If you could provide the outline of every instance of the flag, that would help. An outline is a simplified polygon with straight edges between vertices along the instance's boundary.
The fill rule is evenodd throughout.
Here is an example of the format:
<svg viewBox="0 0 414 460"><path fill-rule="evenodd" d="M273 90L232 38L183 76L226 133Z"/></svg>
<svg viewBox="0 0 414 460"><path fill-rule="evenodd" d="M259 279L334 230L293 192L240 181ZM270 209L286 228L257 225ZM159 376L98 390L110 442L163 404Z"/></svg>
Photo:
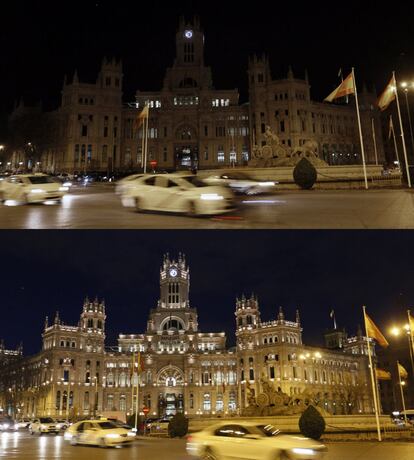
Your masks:
<svg viewBox="0 0 414 460"><path fill-rule="evenodd" d="M404 379L408 378L408 373L404 367L398 362L397 362L399 377Z"/></svg>
<svg viewBox="0 0 414 460"><path fill-rule="evenodd" d="M411 334L414 334L414 318L409 312L408 316L409 320L409 329Z"/></svg>
<svg viewBox="0 0 414 460"><path fill-rule="evenodd" d="M379 345L383 347L387 347L390 345L389 344L379 329L368 315L364 312L366 329L367 336L376 340Z"/></svg>
<svg viewBox="0 0 414 460"><path fill-rule="evenodd" d="M330 318L334 318L334 310L332 309L330 313Z"/></svg>
<svg viewBox="0 0 414 460"><path fill-rule="evenodd" d="M343 75L342 68L340 68L338 72L338 77L342 79L343 82Z"/></svg>
<svg viewBox="0 0 414 460"><path fill-rule="evenodd" d="M142 110L137 118L136 123L136 129L139 129L142 125L145 119L148 119L149 115L149 106L146 104L143 110Z"/></svg>
<svg viewBox="0 0 414 460"><path fill-rule="evenodd" d="M382 369L377 368L375 369L376 373L376 376L377 380L392 380L391 373L387 371Z"/></svg>
<svg viewBox="0 0 414 460"><path fill-rule="evenodd" d="M351 94L355 94L355 87L352 73L350 73L342 82L329 96L324 99L324 101L328 102L332 102L334 100Z"/></svg>
<svg viewBox="0 0 414 460"><path fill-rule="evenodd" d="M380 96L377 103L380 110L382 111L386 110L391 103L395 100L396 96L396 80L394 74L384 91Z"/></svg>

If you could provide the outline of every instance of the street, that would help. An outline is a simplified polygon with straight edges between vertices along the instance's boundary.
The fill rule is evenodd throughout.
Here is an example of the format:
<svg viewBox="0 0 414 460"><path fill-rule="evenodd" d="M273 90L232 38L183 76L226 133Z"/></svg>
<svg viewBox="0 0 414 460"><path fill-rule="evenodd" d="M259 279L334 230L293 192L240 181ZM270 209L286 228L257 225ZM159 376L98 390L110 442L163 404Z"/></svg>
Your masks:
<svg viewBox="0 0 414 460"><path fill-rule="evenodd" d="M185 440L179 439L139 439L129 446L121 448L111 448L103 449L98 447L72 446L64 440L62 435L57 436L53 435L31 436L26 432L10 433L0 433L0 458L10 459L50 460L55 459L98 460L102 459L115 460L133 459L142 460L188 460L193 457L188 456L185 451ZM324 460L412 460L414 453L414 443L402 442L342 442L326 444L329 450Z"/></svg>
<svg viewBox="0 0 414 460"><path fill-rule="evenodd" d="M222 216L197 218L177 215L154 213L137 213L133 209L122 207L119 196L115 195L113 184L98 184L83 188L74 188L63 200L62 204L15 205L8 203L0 205L0 228L5 229L269 229L403 229L414 228L414 193L406 190L385 190L315 191L290 191L282 190L272 195L248 197L244 196L237 197L237 209L231 213Z"/></svg>

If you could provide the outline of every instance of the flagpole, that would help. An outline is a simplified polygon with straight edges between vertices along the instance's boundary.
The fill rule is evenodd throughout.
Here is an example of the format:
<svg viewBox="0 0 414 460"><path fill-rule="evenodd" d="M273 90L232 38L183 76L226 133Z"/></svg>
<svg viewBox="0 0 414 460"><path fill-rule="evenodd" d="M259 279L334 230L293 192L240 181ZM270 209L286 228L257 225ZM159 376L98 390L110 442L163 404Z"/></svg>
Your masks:
<svg viewBox="0 0 414 460"><path fill-rule="evenodd" d="M133 412L134 410L134 403L135 385L134 379L135 377L135 352L133 352L132 357L132 361L131 380L132 395L131 406ZM137 429L136 424L135 425L135 429Z"/></svg>
<svg viewBox="0 0 414 460"><path fill-rule="evenodd" d="M412 323L411 316L411 311L409 310L407 310L408 321L409 331L409 335L410 355L412 370L413 376L414 378L414 355L413 357L414 352L414 348L413 331L411 323Z"/></svg>
<svg viewBox="0 0 414 460"><path fill-rule="evenodd" d="M408 183L408 187L411 188L411 181L408 162L406 147L405 140L404 132L400 107L398 94L396 77L395 76L395 71L393 71L393 76L395 84L396 85L395 90L397 105L399 119L403 150L406 168L407 179Z"/></svg>
<svg viewBox="0 0 414 460"><path fill-rule="evenodd" d="M375 164L378 165L378 161L377 146L375 131L375 129L374 118L371 119L372 130L372 134L374 147L375 159Z"/></svg>
<svg viewBox="0 0 414 460"><path fill-rule="evenodd" d="M136 391L136 395L135 414L135 431L137 434L138 430L138 421L139 401L139 370L137 366L137 376ZM138 357L140 357L140 353L138 351ZM134 368L135 366L135 358L134 359ZM135 357L135 353L134 356Z"/></svg>
<svg viewBox="0 0 414 460"><path fill-rule="evenodd" d="M401 163L398 152L398 148L396 139L394 127L392 115L390 115L390 121L393 138L396 155L398 163L401 172Z"/></svg>
<svg viewBox="0 0 414 460"><path fill-rule="evenodd" d="M366 317L366 307L363 305L364 322L367 340L368 348L368 354L372 387L374 406L376 422L377 427L378 441L382 442L381 434L379 416L378 411L378 407L377 390L374 378L374 370L372 361L371 350L368 332Z"/></svg>
<svg viewBox="0 0 414 460"><path fill-rule="evenodd" d="M145 141L144 146L145 144L144 152L145 150L144 161L144 173L145 175L147 170L147 166L148 146L148 137L149 117L149 104L146 106L148 107L148 111L146 119L144 119L145 131Z"/></svg>
<svg viewBox="0 0 414 460"><path fill-rule="evenodd" d="M357 90L356 82L355 77L354 67L352 67L352 75L355 92L355 98L357 114L358 123L361 148L361 152L363 164L364 177L365 183L365 188L368 189L368 184L366 167L365 154L362 131L361 123L359 106Z"/></svg>
<svg viewBox="0 0 414 460"><path fill-rule="evenodd" d="M399 381L400 388L401 394L402 406L404 414L404 419L406 426L407 424L407 419L406 412L404 395L402 382L401 380L400 365L398 359L397 362L397 370Z"/></svg>
<svg viewBox="0 0 414 460"><path fill-rule="evenodd" d="M144 159L145 141L145 117L142 124L142 132L141 151L141 167L145 168L144 167ZM144 108L145 110L145 105Z"/></svg>

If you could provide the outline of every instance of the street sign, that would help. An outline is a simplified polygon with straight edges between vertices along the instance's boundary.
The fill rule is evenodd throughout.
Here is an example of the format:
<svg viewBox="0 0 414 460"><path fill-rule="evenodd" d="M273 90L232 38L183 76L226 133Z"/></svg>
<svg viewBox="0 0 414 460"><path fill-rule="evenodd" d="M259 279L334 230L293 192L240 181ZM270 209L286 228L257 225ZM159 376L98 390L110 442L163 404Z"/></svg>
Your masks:
<svg viewBox="0 0 414 460"><path fill-rule="evenodd" d="M148 407L144 407L142 410L142 412L143 412L145 416L149 413L150 409Z"/></svg>
<svg viewBox="0 0 414 460"><path fill-rule="evenodd" d="M157 166L158 162L155 160L151 160L150 163L151 167L155 168Z"/></svg>

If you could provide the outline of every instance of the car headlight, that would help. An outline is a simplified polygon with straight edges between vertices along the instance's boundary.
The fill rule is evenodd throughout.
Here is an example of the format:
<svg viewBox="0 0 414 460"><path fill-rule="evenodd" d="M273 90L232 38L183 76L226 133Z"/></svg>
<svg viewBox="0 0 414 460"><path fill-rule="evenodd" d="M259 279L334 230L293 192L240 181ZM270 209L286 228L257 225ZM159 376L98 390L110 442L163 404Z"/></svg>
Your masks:
<svg viewBox="0 0 414 460"><path fill-rule="evenodd" d="M39 427L43 430L44 430L48 428L47 425L43 425L43 424Z"/></svg>
<svg viewBox="0 0 414 460"><path fill-rule="evenodd" d="M72 186L72 182L64 182L63 185L63 187L71 187Z"/></svg>
<svg viewBox="0 0 414 460"><path fill-rule="evenodd" d="M65 192L69 190L69 187L67 186L61 186L60 188L59 186L59 191Z"/></svg>
<svg viewBox="0 0 414 460"><path fill-rule="evenodd" d="M109 433L111 434L107 434L106 437L109 438L113 439L121 437L119 436L121 435L117 434Z"/></svg>
<svg viewBox="0 0 414 460"><path fill-rule="evenodd" d="M136 435L136 433L132 431L129 431L127 434L128 437L135 437Z"/></svg>
<svg viewBox="0 0 414 460"><path fill-rule="evenodd" d="M275 186L275 183L273 182L259 182L258 185L262 187Z"/></svg>
<svg viewBox="0 0 414 460"><path fill-rule="evenodd" d="M210 201L217 201L222 200L225 198L221 195L215 194L211 193L213 194L201 194L200 198L201 200Z"/></svg>
<svg viewBox="0 0 414 460"><path fill-rule="evenodd" d="M313 455L316 453L315 450L307 448L293 448L292 451L293 453L301 455Z"/></svg>
<svg viewBox="0 0 414 460"><path fill-rule="evenodd" d="M9 424L7 423L3 423L2 428L4 429L8 429L9 428Z"/></svg>
<svg viewBox="0 0 414 460"><path fill-rule="evenodd" d="M31 193L35 194L42 193L45 191L42 189L31 189L30 192Z"/></svg>

